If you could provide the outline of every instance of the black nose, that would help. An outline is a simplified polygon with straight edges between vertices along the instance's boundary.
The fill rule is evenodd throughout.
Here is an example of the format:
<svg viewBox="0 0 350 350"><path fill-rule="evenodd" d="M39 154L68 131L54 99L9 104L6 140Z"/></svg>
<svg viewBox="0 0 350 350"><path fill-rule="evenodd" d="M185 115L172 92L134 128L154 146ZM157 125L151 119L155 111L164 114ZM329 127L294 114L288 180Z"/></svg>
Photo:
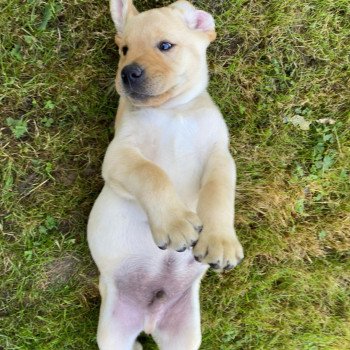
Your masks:
<svg viewBox="0 0 350 350"><path fill-rule="evenodd" d="M141 81L143 77L143 70L139 65L135 64L131 64L124 67L121 72L121 77L124 84L128 84L131 85L137 83Z"/></svg>

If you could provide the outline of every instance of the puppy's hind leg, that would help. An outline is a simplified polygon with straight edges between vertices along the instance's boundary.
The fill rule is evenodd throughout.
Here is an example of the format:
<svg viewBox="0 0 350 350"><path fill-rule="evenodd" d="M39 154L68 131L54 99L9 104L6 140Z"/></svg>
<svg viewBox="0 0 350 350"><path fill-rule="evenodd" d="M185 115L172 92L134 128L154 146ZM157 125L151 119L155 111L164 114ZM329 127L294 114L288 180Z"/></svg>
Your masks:
<svg viewBox="0 0 350 350"><path fill-rule="evenodd" d="M100 350L142 350L142 346L137 342L135 342L136 338L143 328L143 315L135 306L131 305L124 301L118 296L118 292L113 282L107 282L101 275L100 280L100 292L102 300L100 314L97 336L98 345Z"/></svg>
<svg viewBox="0 0 350 350"><path fill-rule="evenodd" d="M190 289L186 291L180 299L173 305L169 308L157 326L156 330L152 335L161 350L198 350L201 342L200 316L199 297L199 287L200 279L194 283Z"/></svg>

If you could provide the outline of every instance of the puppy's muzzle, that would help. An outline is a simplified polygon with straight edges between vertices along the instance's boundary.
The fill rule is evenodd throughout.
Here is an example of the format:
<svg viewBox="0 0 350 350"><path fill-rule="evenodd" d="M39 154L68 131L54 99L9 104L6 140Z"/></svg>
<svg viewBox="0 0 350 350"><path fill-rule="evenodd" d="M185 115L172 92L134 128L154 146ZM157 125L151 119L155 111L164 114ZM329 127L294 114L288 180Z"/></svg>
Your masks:
<svg viewBox="0 0 350 350"><path fill-rule="evenodd" d="M145 76L144 69L140 66L136 64L131 64L124 67L121 72L121 78L125 89L129 92L136 92L140 93L142 88L142 84L143 84L145 80Z"/></svg>

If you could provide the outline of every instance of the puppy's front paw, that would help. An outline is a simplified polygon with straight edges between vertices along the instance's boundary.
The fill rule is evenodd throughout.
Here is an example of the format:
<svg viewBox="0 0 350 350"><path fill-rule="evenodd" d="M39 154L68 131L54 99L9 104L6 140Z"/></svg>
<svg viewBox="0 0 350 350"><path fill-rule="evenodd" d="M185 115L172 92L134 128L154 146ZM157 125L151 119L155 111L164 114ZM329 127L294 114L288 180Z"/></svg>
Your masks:
<svg viewBox="0 0 350 350"><path fill-rule="evenodd" d="M165 211L166 215L160 218L156 221L150 222L151 229L155 243L161 249L171 248L179 252L181 252L196 244L199 235L203 227L200 219L196 214L181 207L180 209Z"/></svg>
<svg viewBox="0 0 350 350"><path fill-rule="evenodd" d="M221 231L207 230L205 227L198 241L193 250L193 253L196 260L200 262L209 264L213 268L217 270L229 270L238 265L244 256L242 247L233 229L225 230L224 233L218 233Z"/></svg>

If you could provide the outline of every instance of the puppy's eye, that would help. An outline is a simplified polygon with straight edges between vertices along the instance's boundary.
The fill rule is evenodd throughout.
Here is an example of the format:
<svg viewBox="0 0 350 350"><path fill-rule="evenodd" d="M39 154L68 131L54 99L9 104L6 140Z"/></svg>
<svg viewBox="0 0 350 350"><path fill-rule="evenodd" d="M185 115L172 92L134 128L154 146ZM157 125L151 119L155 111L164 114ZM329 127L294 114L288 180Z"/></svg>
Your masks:
<svg viewBox="0 0 350 350"><path fill-rule="evenodd" d="M123 46L122 49L123 56L124 55L126 55L128 51L128 47L127 46Z"/></svg>
<svg viewBox="0 0 350 350"><path fill-rule="evenodd" d="M167 51L171 49L171 48L175 45L168 42L163 41L164 42L160 42L158 45L159 50L162 51Z"/></svg>

